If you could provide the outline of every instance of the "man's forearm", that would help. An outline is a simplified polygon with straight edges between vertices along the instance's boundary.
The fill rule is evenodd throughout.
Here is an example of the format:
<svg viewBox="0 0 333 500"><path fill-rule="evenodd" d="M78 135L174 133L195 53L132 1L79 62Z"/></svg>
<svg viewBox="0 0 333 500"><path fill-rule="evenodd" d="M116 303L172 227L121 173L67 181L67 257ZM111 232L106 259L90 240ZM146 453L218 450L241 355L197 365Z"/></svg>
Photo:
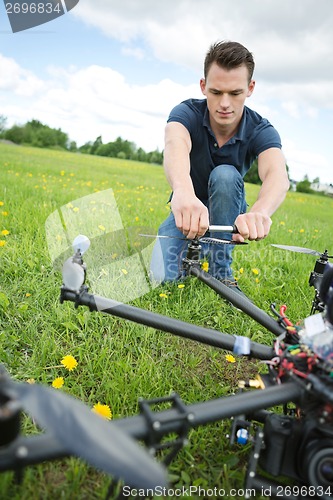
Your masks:
<svg viewBox="0 0 333 500"><path fill-rule="evenodd" d="M287 177L282 178L279 176L267 176L261 187L258 197L256 201L248 212L257 212L262 213L270 217L278 208L281 205L285 198L289 188L289 181Z"/></svg>

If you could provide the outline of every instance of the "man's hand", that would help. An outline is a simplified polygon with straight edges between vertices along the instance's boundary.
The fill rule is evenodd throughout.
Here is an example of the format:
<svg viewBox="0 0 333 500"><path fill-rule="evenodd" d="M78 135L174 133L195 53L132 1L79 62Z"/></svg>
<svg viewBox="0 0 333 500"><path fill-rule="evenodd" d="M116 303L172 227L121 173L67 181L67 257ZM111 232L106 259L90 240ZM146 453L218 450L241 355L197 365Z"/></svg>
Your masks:
<svg viewBox="0 0 333 500"><path fill-rule="evenodd" d="M250 212L248 213L239 215L236 219L235 224L238 228L239 234L233 234L233 240L235 241L242 242L247 239L251 241L256 240L260 240L266 237L269 233L272 222L270 217L259 212Z"/></svg>
<svg viewBox="0 0 333 500"><path fill-rule="evenodd" d="M171 208L174 215L177 228L189 239L199 238L205 234L209 226L209 216L207 207L193 194L181 189L179 189L175 191L174 190L171 202Z"/></svg>

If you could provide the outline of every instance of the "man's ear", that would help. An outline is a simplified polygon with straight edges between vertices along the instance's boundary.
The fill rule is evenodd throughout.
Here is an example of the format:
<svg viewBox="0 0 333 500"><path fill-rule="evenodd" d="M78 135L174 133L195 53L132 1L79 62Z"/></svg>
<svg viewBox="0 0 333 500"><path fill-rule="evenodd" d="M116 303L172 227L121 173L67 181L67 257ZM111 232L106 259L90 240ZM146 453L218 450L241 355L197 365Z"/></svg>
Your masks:
<svg viewBox="0 0 333 500"><path fill-rule="evenodd" d="M251 80L249 84L248 89L247 97L250 97L252 94L254 90L255 86L255 80Z"/></svg>
<svg viewBox="0 0 333 500"><path fill-rule="evenodd" d="M206 95L206 82L204 78L201 78L200 81L200 85L201 91L203 95Z"/></svg>

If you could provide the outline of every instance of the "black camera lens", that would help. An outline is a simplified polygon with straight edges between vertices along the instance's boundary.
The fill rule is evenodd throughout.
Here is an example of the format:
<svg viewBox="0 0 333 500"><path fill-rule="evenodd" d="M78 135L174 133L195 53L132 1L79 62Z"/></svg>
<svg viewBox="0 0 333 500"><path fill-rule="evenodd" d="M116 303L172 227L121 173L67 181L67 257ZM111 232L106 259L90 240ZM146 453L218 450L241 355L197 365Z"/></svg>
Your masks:
<svg viewBox="0 0 333 500"><path fill-rule="evenodd" d="M321 447L320 442L316 442L317 446L313 449L311 454L307 458L307 463L309 484L316 487L320 486L325 488L326 487L333 486L333 447ZM325 500L330 497L324 495L322 498Z"/></svg>
<svg viewBox="0 0 333 500"><path fill-rule="evenodd" d="M333 457L331 458L327 458L322 461L319 465L319 473L327 484L333 485Z"/></svg>

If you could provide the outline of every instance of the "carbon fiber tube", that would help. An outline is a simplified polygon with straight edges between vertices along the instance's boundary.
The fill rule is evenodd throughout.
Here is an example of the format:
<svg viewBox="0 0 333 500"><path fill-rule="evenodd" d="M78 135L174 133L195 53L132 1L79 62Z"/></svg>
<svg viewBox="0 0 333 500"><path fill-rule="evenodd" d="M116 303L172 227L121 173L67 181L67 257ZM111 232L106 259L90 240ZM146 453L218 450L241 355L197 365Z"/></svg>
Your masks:
<svg viewBox="0 0 333 500"><path fill-rule="evenodd" d="M217 399L185 406L188 415L187 422L189 426L193 428L239 415L246 415L254 413L255 411L290 402L298 402L302 397L303 391L299 384L292 382L285 383L266 388L262 390L255 390ZM148 440L150 429L149 424L143 415L136 416L113 421L113 424L137 440ZM154 414L154 421L159 423L154 425L154 429L159 429L160 436L170 433L180 431L184 422L181 418L176 417L180 415L176 408L159 412Z"/></svg>
<svg viewBox="0 0 333 500"><path fill-rule="evenodd" d="M225 299L229 301L234 305L267 329L277 336L285 333L285 329L277 323L275 319L274 319L261 309L245 298L244 298L228 287L213 277L208 273L196 266L189 266L189 273L197 278L216 292Z"/></svg>
<svg viewBox="0 0 333 500"><path fill-rule="evenodd" d="M70 453L66 450L62 444L57 441L54 437L49 434L42 434L28 437L21 436L10 445L11 446L3 447L0 451L0 471L16 470L19 468L40 463L46 460L54 460L70 456Z"/></svg>
<svg viewBox="0 0 333 500"><path fill-rule="evenodd" d="M201 343L216 347L233 351L236 337L231 335L184 322L183 321L168 317L129 305L85 292L78 294L75 292L62 288L61 293L61 300L73 301L77 305L87 306L91 311L98 311L132 321L182 337L197 341ZM250 341L250 356L259 359L271 359L274 355L273 348Z"/></svg>

